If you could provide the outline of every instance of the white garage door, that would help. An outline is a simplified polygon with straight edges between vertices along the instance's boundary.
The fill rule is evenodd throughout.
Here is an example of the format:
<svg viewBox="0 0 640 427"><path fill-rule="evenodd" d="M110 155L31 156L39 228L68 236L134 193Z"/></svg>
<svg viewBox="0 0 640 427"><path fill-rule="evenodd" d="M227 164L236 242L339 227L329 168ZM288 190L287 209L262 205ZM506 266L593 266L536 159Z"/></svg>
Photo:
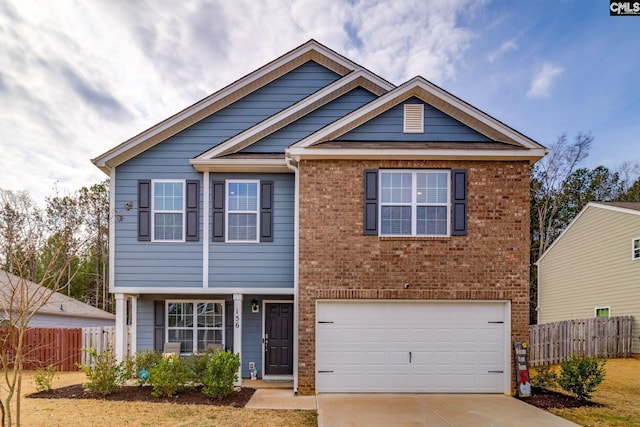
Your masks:
<svg viewBox="0 0 640 427"><path fill-rule="evenodd" d="M317 301L316 345L316 388L318 392L435 392L500 393L509 391L508 376L509 368L506 337L510 332L505 322L506 303L484 302L429 302Z"/></svg>

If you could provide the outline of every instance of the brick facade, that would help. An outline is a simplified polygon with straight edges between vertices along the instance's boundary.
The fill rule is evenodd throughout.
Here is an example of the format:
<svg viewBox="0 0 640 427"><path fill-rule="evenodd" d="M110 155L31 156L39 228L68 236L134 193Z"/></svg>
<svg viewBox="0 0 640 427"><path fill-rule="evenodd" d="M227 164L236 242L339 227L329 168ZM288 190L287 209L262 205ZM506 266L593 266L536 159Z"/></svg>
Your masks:
<svg viewBox="0 0 640 427"><path fill-rule="evenodd" d="M299 299L299 393L308 394L315 392L315 302L319 299L411 299L436 300L511 300L511 340L528 340L529 295L529 163L525 161L364 161L334 160L312 161L302 160L299 165L300 182ZM463 169L468 170L468 235L443 238L387 238L363 235L363 170L376 168ZM515 378L512 373L512 389L515 390ZM405 282L411 284L410 289L404 289Z"/></svg>

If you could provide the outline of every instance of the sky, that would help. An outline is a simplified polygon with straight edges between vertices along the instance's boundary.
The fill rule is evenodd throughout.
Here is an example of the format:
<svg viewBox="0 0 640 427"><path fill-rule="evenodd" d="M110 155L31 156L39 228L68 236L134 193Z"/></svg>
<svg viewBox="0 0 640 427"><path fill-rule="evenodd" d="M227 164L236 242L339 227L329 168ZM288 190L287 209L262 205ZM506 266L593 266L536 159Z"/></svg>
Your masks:
<svg viewBox="0 0 640 427"><path fill-rule="evenodd" d="M590 132L595 138L585 167L605 166L615 170L625 162L640 163L640 16L610 16L608 0L209 0L0 0L0 189L16 191L27 190L37 202L54 194L54 189L65 194L106 179L90 160L313 38L396 85L420 75L547 147L564 134L572 139L580 132Z"/></svg>

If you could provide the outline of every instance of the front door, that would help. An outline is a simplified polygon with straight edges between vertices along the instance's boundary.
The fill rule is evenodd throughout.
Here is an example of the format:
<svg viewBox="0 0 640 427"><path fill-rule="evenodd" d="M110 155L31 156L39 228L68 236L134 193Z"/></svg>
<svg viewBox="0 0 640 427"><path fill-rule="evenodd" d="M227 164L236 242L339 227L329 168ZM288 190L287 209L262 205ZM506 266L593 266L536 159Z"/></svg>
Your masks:
<svg viewBox="0 0 640 427"><path fill-rule="evenodd" d="M293 303L265 303L265 328L264 347L265 375L291 375L293 372Z"/></svg>

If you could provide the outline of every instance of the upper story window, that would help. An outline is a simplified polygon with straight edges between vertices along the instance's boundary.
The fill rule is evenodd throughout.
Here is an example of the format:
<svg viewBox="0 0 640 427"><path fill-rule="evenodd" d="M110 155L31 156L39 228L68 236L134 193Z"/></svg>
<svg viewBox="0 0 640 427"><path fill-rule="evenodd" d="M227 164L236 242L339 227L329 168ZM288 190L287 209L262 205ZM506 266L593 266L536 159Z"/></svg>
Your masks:
<svg viewBox="0 0 640 427"><path fill-rule="evenodd" d="M200 180L143 179L138 181L137 226L137 237L139 241L172 242L199 241L200 227L199 221L200 217L199 203L200 197ZM133 206L133 200L126 205Z"/></svg>
<svg viewBox="0 0 640 427"><path fill-rule="evenodd" d="M184 211L185 207L184 198L184 192L185 182L181 180L177 181L163 180L152 180L152 219L153 241L184 241Z"/></svg>
<svg viewBox="0 0 640 427"><path fill-rule="evenodd" d="M384 170L380 172L379 216L380 222L379 227L380 235L403 236L449 236L450 188L450 176L449 171L443 170L416 171L396 170Z"/></svg>
<svg viewBox="0 0 640 427"><path fill-rule="evenodd" d="M602 318L609 318L610 316L610 308L608 307L599 307L595 308L595 317Z"/></svg>
<svg viewBox="0 0 640 427"><path fill-rule="evenodd" d="M637 238L632 241L632 258L633 260L640 259L640 238Z"/></svg>
<svg viewBox="0 0 640 427"><path fill-rule="evenodd" d="M226 214L227 218L227 242L259 242L258 232L259 228L259 202L260 198L259 189L259 181L237 180L227 180L226 202L227 210Z"/></svg>

